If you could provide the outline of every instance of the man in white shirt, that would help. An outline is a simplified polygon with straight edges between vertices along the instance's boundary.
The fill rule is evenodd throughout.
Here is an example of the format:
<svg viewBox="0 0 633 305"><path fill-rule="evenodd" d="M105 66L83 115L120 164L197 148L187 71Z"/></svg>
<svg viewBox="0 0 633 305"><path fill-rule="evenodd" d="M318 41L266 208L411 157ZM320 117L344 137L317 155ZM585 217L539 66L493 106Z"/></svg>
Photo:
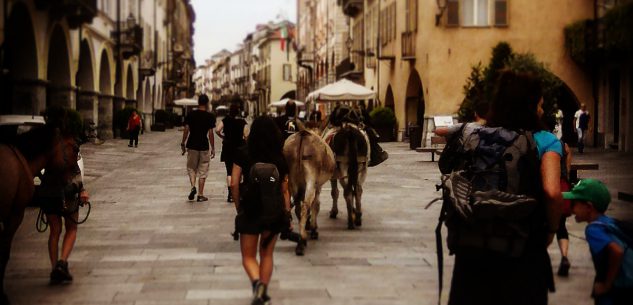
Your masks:
<svg viewBox="0 0 633 305"><path fill-rule="evenodd" d="M583 154L584 148L584 140L586 136L587 131L589 127L590 116L588 111L586 109L586 104L582 103L580 109L575 113L574 118L574 125L576 129L578 137L578 152Z"/></svg>

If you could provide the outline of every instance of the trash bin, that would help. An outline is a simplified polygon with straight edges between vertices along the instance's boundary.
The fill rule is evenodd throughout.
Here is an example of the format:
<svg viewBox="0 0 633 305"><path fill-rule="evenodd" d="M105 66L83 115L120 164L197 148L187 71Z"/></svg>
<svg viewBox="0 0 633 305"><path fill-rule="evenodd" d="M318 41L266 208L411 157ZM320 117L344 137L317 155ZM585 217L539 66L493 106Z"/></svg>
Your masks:
<svg viewBox="0 0 633 305"><path fill-rule="evenodd" d="M416 148L421 147L422 137L422 130L421 126L417 125L412 125L408 127L409 138L410 144L410 148L411 150L415 150Z"/></svg>

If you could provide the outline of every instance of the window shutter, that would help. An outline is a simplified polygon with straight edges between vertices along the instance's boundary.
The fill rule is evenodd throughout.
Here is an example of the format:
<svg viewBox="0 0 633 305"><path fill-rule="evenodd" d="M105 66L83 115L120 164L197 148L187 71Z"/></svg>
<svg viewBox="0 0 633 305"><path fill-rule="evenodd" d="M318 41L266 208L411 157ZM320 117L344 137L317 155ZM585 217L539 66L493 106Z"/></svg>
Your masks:
<svg viewBox="0 0 633 305"><path fill-rule="evenodd" d="M505 26L508 24L507 21L507 0L495 0L495 25L498 26Z"/></svg>
<svg viewBox="0 0 633 305"><path fill-rule="evenodd" d="M459 0L447 0L447 25L450 26L458 26L459 24Z"/></svg>

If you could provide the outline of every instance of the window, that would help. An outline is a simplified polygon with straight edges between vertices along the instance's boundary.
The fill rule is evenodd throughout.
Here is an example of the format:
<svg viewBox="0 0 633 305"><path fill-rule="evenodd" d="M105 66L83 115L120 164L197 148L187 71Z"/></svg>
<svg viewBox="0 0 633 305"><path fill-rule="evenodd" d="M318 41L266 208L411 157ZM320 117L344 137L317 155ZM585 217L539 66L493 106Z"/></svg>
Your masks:
<svg viewBox="0 0 633 305"><path fill-rule="evenodd" d="M495 15L495 26L505 26L508 24L507 21L507 0L495 0L495 5L494 9Z"/></svg>
<svg viewBox="0 0 633 305"><path fill-rule="evenodd" d="M447 25L450 26L458 26L459 24L459 0L447 0L446 8L447 12Z"/></svg>
<svg viewBox="0 0 633 305"><path fill-rule="evenodd" d="M417 0L407 0L406 3L405 19L406 25L405 30L408 32L413 32L417 31Z"/></svg>
<svg viewBox="0 0 633 305"><path fill-rule="evenodd" d="M283 80L286 81L292 81L292 76L291 65L289 64L284 64L283 67Z"/></svg>
<svg viewBox="0 0 633 305"><path fill-rule="evenodd" d="M383 46L395 39L396 33L396 15L395 17L396 11L396 1L381 11L380 22L380 41Z"/></svg>
<svg viewBox="0 0 633 305"><path fill-rule="evenodd" d="M488 15L489 9L488 4L488 0L462 0L461 12L462 18L462 26L485 26L489 25Z"/></svg>

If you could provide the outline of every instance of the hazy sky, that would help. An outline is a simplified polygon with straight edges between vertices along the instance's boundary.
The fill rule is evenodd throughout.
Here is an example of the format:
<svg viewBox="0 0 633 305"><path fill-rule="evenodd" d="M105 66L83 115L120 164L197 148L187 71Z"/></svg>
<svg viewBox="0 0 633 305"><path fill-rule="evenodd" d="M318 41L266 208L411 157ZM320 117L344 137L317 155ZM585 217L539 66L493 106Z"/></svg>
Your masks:
<svg viewBox="0 0 633 305"><path fill-rule="evenodd" d="M236 50L237 45L242 42L246 35L254 30L256 25L276 19L280 14L296 24L296 0L191 0L196 14L194 42L194 48L196 64L200 65L213 54L225 48L230 51Z"/></svg>

